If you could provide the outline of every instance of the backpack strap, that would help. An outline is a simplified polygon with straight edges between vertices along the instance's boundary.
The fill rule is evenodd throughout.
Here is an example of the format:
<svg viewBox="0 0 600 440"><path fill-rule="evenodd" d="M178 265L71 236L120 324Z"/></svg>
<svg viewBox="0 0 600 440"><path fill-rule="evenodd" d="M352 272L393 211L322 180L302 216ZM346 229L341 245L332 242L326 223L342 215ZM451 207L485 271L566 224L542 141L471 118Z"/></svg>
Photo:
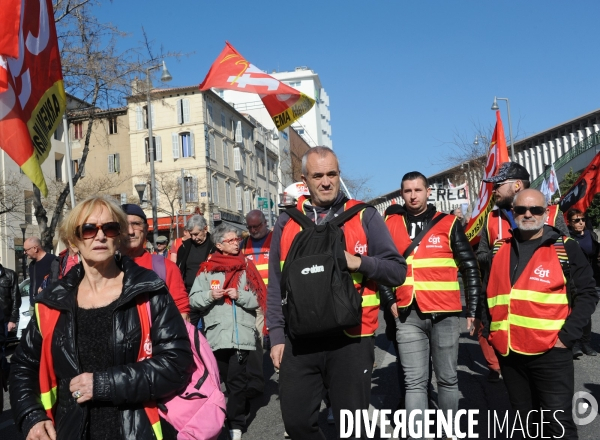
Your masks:
<svg viewBox="0 0 600 440"><path fill-rule="evenodd" d="M151 254L152 260L152 269L165 283L167 282L166 269L165 257L157 254Z"/></svg>
<svg viewBox="0 0 600 440"><path fill-rule="evenodd" d="M297 223L304 229L308 228L315 227L315 223L307 216L295 207L293 208L289 208L284 211L292 219Z"/></svg>
<svg viewBox="0 0 600 440"><path fill-rule="evenodd" d="M442 213L437 216L430 221L425 226L403 253L403 258L407 259L415 248L419 245L420 242L429 230L445 217L447 214Z"/></svg>
<svg viewBox="0 0 600 440"><path fill-rule="evenodd" d="M336 226L340 226L344 223L350 219L359 212L370 206L372 206L365 203L358 203L352 207L342 213L329 222L331 224Z"/></svg>

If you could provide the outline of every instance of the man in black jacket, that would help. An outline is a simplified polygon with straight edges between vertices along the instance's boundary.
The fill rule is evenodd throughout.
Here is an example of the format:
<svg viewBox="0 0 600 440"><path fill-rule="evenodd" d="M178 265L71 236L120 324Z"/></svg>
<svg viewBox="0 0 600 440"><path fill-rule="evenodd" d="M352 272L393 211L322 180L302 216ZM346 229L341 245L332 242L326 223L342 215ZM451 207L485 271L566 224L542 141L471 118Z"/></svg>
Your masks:
<svg viewBox="0 0 600 440"><path fill-rule="evenodd" d="M7 332L11 332L16 329L19 318L19 311L21 304L21 296L18 288L17 275L13 270L3 267L0 263L0 322L2 325L0 328L0 332L4 332L5 326ZM4 345L0 344L0 348Z"/></svg>
<svg viewBox="0 0 600 440"><path fill-rule="evenodd" d="M189 218L186 224L185 228L189 233L191 238L183 242L177 253L177 263L182 275L186 289L189 293L197 274L200 264L206 261L214 246L212 242L210 234L208 230L206 221L203 216L196 214Z"/></svg>
<svg viewBox="0 0 600 440"><path fill-rule="evenodd" d="M514 200L512 211L518 229L512 231L513 236L496 244L486 288L486 301L482 301L484 324L484 334L496 351L512 407L522 413L520 419L540 428L539 416L543 413L544 435L549 438L577 439L577 429L572 416L572 401L574 393L574 369L571 348L582 335L584 326L589 322L597 302L593 272L585 256L575 241L562 236L558 230L545 224L548 214L548 208L543 194L539 190L528 189L519 193ZM527 416L531 410L537 410L538 420Z"/></svg>
<svg viewBox="0 0 600 440"><path fill-rule="evenodd" d="M467 306L467 330L472 329L481 292L481 283L477 261L459 220L454 216L436 212L435 206L426 204L430 191L426 177L421 172L411 172L404 175L401 185L401 195L405 205L392 205L386 212L386 224L398 250L406 259L409 266L405 283L396 288L395 296L387 289L380 287L381 301L395 318L400 363L404 371L405 405L408 415L413 411L422 411L414 419L423 421L422 412L428 409L428 390L430 359L435 370L438 387L438 402L440 410L457 412L459 397L457 370L459 338L460 334L459 319L462 309L457 272L461 273L463 281Z"/></svg>

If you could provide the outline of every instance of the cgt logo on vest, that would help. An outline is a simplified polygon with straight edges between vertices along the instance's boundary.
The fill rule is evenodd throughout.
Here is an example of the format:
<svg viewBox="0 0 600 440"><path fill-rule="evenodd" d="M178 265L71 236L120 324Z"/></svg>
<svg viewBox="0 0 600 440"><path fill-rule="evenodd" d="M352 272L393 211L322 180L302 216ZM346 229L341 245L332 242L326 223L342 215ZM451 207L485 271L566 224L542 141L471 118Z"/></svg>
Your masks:
<svg viewBox="0 0 600 440"><path fill-rule="evenodd" d="M324 266L320 265L313 265L312 267L308 267L301 270L301 274L305 275L310 274L324 272Z"/></svg>
<svg viewBox="0 0 600 440"><path fill-rule="evenodd" d="M538 281L546 283L550 283L550 281L546 279L544 279L550 277L550 270L548 269L544 269L542 265L540 265L534 270L534 274L538 276L536 277L530 277L530 280Z"/></svg>
<svg viewBox="0 0 600 440"><path fill-rule="evenodd" d="M358 240L355 245L355 253L361 254L362 255L366 254L367 250L367 244L361 244Z"/></svg>
<svg viewBox="0 0 600 440"><path fill-rule="evenodd" d="M440 245L441 241L441 237L435 235L431 235L428 240L429 244L430 242L431 244L426 246L426 248L441 248L442 246Z"/></svg>

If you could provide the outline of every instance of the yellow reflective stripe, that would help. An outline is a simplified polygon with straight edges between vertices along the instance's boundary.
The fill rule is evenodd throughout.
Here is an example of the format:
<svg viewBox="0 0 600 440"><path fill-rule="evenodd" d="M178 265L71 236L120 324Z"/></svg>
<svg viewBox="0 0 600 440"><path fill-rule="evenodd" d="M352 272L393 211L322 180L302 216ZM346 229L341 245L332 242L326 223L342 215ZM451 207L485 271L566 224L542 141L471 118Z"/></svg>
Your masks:
<svg viewBox="0 0 600 440"><path fill-rule="evenodd" d="M351 273L354 284L358 284L362 283L363 279L363 274L359 273Z"/></svg>
<svg viewBox="0 0 600 440"><path fill-rule="evenodd" d="M374 293L376 294L364 295L362 297L362 307L380 306L380 297L379 292Z"/></svg>
<svg viewBox="0 0 600 440"><path fill-rule="evenodd" d="M280 270L283 270L284 265L285 261L285 260L281 261L280 262Z"/></svg>
<svg viewBox="0 0 600 440"><path fill-rule="evenodd" d="M425 258L423 259L417 259L412 262L413 268L420 268L441 267L457 267L454 258Z"/></svg>
<svg viewBox="0 0 600 440"><path fill-rule="evenodd" d="M352 338L356 338L369 337L374 335L374 333L363 334L353 335L349 334L346 330L343 330L344 334L349 337Z"/></svg>
<svg viewBox="0 0 600 440"><path fill-rule="evenodd" d="M534 291L513 289L511 293L511 299L525 300L545 304L568 304L567 294L548 294Z"/></svg>
<svg viewBox="0 0 600 440"><path fill-rule="evenodd" d="M45 410L47 410L52 409L55 404L57 400L57 387L53 387L50 391L41 394L41 402Z"/></svg>
<svg viewBox="0 0 600 440"><path fill-rule="evenodd" d="M413 263L414 256L411 254L407 259L406 257L406 261L407 265L409 265Z"/></svg>
<svg viewBox="0 0 600 440"><path fill-rule="evenodd" d="M537 318L526 317L517 315L510 315L510 318L509 318L511 325L516 325L522 327L534 329L545 330L561 330L565 321L564 319L556 320Z"/></svg>
<svg viewBox="0 0 600 440"><path fill-rule="evenodd" d="M403 282L402 286L410 286L414 285L414 277L410 276L407 276L404 283Z"/></svg>
<svg viewBox="0 0 600 440"><path fill-rule="evenodd" d="M488 298L487 300L489 309L499 305L508 305L510 302L510 294L500 294L502 295L497 295L496 297Z"/></svg>
<svg viewBox="0 0 600 440"><path fill-rule="evenodd" d="M268 285L268 278L263 278L263 281L265 285Z"/></svg>
<svg viewBox="0 0 600 440"><path fill-rule="evenodd" d="M491 323L490 327L490 331L497 331L502 330L507 331L508 329L508 321L504 320L505 321L493 322Z"/></svg>
<svg viewBox="0 0 600 440"><path fill-rule="evenodd" d="M163 440L163 436L162 429L160 421L159 421L152 425L152 427L154 432L157 439L158 440Z"/></svg>
<svg viewBox="0 0 600 440"><path fill-rule="evenodd" d="M431 291L440 291L459 290L459 283L454 281L450 282L430 281L414 281L414 290Z"/></svg>
<svg viewBox="0 0 600 440"><path fill-rule="evenodd" d="M259 270L263 270L268 269L268 263L264 263L266 264L255 265L255 267Z"/></svg>

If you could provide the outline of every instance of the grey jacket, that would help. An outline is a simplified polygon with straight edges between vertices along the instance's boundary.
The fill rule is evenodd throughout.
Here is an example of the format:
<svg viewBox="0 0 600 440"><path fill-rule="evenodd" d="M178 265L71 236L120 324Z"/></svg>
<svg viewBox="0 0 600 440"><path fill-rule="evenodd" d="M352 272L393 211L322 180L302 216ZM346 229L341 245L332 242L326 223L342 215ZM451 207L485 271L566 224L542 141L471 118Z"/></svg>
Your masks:
<svg viewBox="0 0 600 440"><path fill-rule="evenodd" d="M211 293L211 281L218 281L218 285L223 288L226 274L222 272L202 272L196 278L190 292L190 307L200 312L204 318L204 324L206 331L206 337L213 351L232 348L246 350L256 350L255 335L256 330L255 326L256 310L259 306L255 292L247 289L246 274L244 270L241 276L238 289L239 298L235 302L235 321L234 323L234 309L232 305L225 303L224 298L213 300ZM235 323L237 322L237 336Z"/></svg>

